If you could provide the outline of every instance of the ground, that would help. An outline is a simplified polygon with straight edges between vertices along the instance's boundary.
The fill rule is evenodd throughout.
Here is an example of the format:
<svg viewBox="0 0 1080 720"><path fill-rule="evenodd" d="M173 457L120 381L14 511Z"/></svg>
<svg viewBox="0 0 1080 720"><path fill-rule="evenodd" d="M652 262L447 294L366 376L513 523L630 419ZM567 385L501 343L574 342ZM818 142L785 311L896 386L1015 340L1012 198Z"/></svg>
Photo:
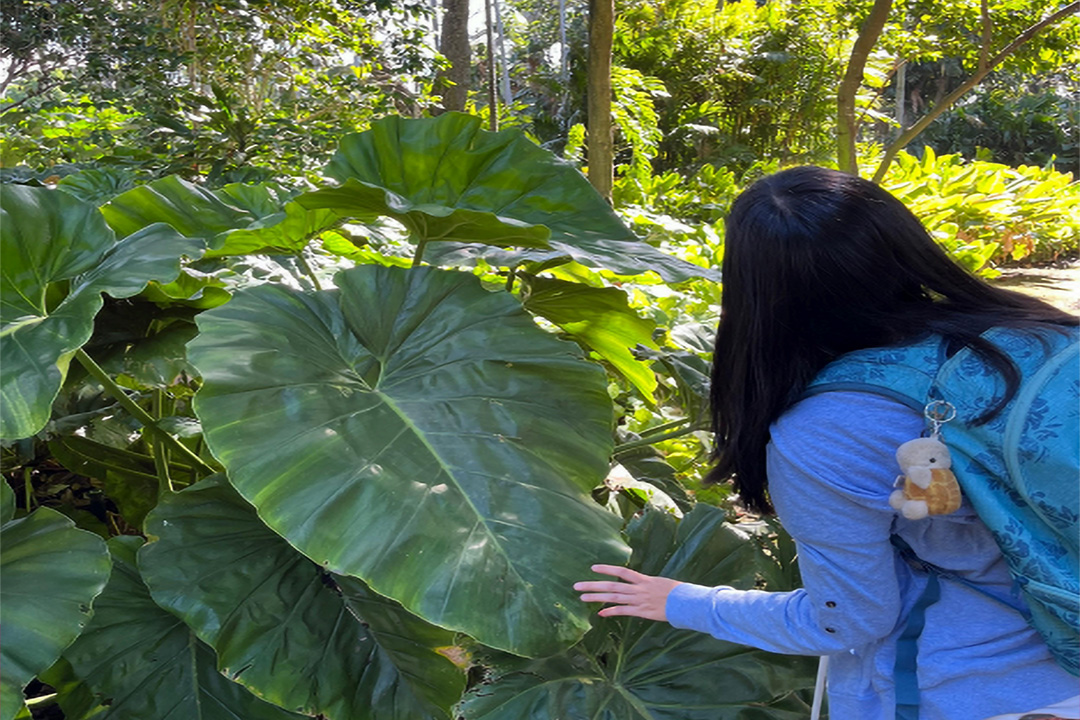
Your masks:
<svg viewBox="0 0 1080 720"><path fill-rule="evenodd" d="M1080 314L1080 260L1075 260L1069 263L1046 267L1005 269L999 277L993 283L1032 295L1073 313Z"/></svg>

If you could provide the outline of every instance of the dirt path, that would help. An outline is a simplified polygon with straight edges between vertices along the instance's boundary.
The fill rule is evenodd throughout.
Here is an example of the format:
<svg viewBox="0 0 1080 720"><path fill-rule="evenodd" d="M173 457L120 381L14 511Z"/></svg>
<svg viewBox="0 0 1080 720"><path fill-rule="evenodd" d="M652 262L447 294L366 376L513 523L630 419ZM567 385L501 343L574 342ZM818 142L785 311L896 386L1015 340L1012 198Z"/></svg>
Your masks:
<svg viewBox="0 0 1080 720"><path fill-rule="evenodd" d="M996 284L1023 292L1037 297L1075 314L1080 314L1080 261L1075 261L1070 264L1060 267L1009 269L1003 270L1001 276L993 281Z"/></svg>

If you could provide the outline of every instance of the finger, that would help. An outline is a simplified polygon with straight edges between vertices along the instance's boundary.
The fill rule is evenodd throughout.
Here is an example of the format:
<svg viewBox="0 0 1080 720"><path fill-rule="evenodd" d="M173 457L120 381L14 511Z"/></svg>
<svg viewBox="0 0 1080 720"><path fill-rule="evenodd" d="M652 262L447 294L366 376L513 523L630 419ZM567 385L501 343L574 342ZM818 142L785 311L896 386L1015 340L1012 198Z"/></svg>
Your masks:
<svg viewBox="0 0 1080 720"><path fill-rule="evenodd" d="M635 602L634 598L628 596L611 593L592 593L582 595L580 599L584 602L591 602L612 603L627 604Z"/></svg>
<svg viewBox="0 0 1080 720"><path fill-rule="evenodd" d="M598 564L591 567L592 570L600 574L612 575L628 582L636 582L648 577L642 574L625 567Z"/></svg>
<svg viewBox="0 0 1080 720"><path fill-rule="evenodd" d="M575 583L573 587L574 590L586 592L617 592L628 591L635 586L626 583L602 581L587 581Z"/></svg>
<svg viewBox="0 0 1080 720"><path fill-rule="evenodd" d="M631 605L617 605L605 608L599 611L598 615L605 617L623 616L646 617L642 608Z"/></svg>

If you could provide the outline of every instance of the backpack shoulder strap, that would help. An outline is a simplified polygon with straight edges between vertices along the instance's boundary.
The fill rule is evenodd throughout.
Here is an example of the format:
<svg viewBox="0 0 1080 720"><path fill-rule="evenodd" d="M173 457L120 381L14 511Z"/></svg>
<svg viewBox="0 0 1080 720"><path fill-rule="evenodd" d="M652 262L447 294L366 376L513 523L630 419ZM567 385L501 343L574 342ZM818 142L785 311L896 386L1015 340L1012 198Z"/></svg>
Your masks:
<svg viewBox="0 0 1080 720"><path fill-rule="evenodd" d="M831 391L851 390L871 392L894 399L912 408L921 414L934 387L937 374L945 360L945 344L940 336L930 335L908 346L872 348L847 353L826 366L805 389L804 397Z"/></svg>

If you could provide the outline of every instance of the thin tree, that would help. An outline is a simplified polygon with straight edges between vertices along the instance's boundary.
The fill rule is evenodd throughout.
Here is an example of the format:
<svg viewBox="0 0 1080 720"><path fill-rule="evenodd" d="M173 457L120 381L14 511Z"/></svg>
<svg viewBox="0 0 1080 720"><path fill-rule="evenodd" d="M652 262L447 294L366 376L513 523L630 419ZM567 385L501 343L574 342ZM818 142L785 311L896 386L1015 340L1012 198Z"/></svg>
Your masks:
<svg viewBox="0 0 1080 720"><path fill-rule="evenodd" d="M610 201L613 187L614 159L611 110L612 106L612 93L611 72L614 29L614 0L590 0L589 11L589 46L587 72L588 122L587 128L588 142L587 160L589 181L600 194Z"/></svg>
<svg viewBox="0 0 1080 720"><path fill-rule="evenodd" d="M858 125L855 113L856 96L864 75L866 63L881 34L892 8L892 0L876 0L856 39L851 52L845 73L837 93L837 161L839 169L850 174L858 174L856 147L856 140Z"/></svg>
<svg viewBox="0 0 1080 720"><path fill-rule="evenodd" d="M485 0L485 13L487 69L487 90L489 110L489 126L491 131L498 131L498 98L496 86L496 63L493 45L494 41L494 23L492 13L492 0Z"/></svg>

